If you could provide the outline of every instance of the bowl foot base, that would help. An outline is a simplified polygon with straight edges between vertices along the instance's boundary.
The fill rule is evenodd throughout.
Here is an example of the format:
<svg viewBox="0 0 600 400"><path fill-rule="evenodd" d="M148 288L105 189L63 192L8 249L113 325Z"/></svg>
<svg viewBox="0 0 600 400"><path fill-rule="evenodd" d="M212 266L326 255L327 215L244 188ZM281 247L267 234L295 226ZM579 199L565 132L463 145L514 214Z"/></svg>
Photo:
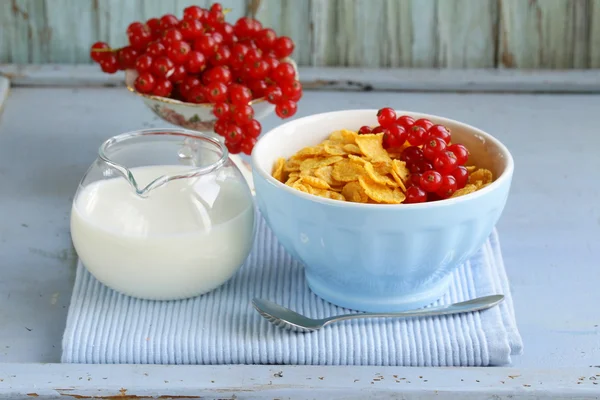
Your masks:
<svg viewBox="0 0 600 400"><path fill-rule="evenodd" d="M448 290L452 278L451 274L441 280L430 286L421 288L417 291L413 291L408 293L398 293L397 295L384 297L362 296L356 292L351 295L347 295L348 291L341 293L332 289L330 285L326 285L318 279L306 272L306 277L308 285L311 291L319 297L337 306L353 310L368 312L397 312L411 310L421 308L429 305L440 299Z"/></svg>

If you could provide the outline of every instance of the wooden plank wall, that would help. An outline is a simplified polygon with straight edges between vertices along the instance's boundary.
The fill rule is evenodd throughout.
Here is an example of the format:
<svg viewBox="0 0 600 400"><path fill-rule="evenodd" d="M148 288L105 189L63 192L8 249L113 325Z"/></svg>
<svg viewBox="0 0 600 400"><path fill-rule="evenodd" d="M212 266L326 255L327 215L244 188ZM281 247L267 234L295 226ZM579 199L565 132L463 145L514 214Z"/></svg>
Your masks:
<svg viewBox="0 0 600 400"><path fill-rule="evenodd" d="M531 69L600 68L600 0L223 0L222 5L233 9L227 20L232 21L243 15L253 15L278 32L292 37L297 45L295 56L300 65L325 66L445 68L518 68ZM191 4L208 5L210 0L0 0L0 63L85 63L90 62L88 52L90 44L97 40L103 40L117 46L127 43L124 32L129 22L169 12L180 15L183 8Z"/></svg>

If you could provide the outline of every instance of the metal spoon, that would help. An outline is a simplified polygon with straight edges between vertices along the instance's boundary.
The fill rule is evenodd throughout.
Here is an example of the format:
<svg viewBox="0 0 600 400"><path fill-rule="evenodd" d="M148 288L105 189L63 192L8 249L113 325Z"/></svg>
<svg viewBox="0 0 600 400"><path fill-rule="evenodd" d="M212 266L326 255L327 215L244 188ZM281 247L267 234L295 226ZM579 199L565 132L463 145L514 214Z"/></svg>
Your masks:
<svg viewBox="0 0 600 400"><path fill-rule="evenodd" d="M310 332L318 330L328 324L344 320L363 318L414 317L427 317L470 312L484 310L498 304L503 301L504 295L499 294L481 297L470 300L452 304L393 313L365 313L340 315L322 319L312 319L270 301L256 298L252 300L253 306L263 317L276 326L282 328L300 332Z"/></svg>

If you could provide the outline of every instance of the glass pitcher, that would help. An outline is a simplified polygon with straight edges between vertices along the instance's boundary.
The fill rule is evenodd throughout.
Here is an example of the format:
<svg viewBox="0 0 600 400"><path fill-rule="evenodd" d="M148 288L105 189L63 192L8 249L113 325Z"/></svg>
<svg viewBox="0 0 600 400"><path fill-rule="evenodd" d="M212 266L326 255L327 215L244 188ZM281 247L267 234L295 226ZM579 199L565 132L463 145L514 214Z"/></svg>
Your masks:
<svg viewBox="0 0 600 400"><path fill-rule="evenodd" d="M181 129L152 129L132 132L113 137L102 144L98 157L81 181L73 201L71 217L71 233L73 244L81 262L97 279L116 291L139 298L158 300L171 300L196 296L217 288L232 277L245 261L252 247L255 223L253 197L246 181L237 167L230 159L226 147L218 140L206 135Z"/></svg>

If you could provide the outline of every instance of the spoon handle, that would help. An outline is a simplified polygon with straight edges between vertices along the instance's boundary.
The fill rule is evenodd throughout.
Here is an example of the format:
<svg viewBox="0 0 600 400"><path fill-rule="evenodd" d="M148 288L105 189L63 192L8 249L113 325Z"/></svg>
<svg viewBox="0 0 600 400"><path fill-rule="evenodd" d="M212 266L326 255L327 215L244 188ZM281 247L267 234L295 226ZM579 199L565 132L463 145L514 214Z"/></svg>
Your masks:
<svg viewBox="0 0 600 400"><path fill-rule="evenodd" d="M477 311L484 310L498 304L503 301L505 295L495 295L485 296L453 304L400 312L390 313L371 313L349 314L336 316L324 319L324 324L350 319L365 318L381 318L418 317L437 316Z"/></svg>

